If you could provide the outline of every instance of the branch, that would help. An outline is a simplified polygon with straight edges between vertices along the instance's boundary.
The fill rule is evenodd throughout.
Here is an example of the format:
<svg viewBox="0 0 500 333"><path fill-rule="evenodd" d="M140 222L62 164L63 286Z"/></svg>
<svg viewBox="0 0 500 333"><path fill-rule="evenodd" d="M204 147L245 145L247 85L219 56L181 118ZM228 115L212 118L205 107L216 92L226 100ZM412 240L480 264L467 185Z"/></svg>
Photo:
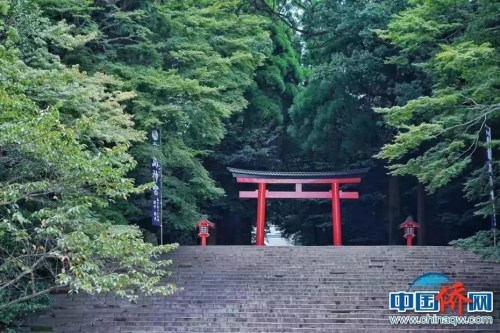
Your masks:
<svg viewBox="0 0 500 333"><path fill-rule="evenodd" d="M256 9L264 11L277 18L293 30L302 34L304 34L306 39L309 37L322 35L328 33L328 30L312 31L302 30L304 29L299 28L294 24L290 22L288 18L284 15L276 11L265 1L258 2L263 5L265 8L258 6L257 2L258 1L254 0L254 5Z"/></svg>
<svg viewBox="0 0 500 333"><path fill-rule="evenodd" d="M108 39L105 40L106 43L109 44L126 42L130 43L134 43L138 42L138 37L136 36L127 36L123 37L119 37Z"/></svg>
<svg viewBox="0 0 500 333"><path fill-rule="evenodd" d="M298 0L291 0L292 3L298 7L304 10L306 10L307 9L305 5L303 4Z"/></svg>
<svg viewBox="0 0 500 333"><path fill-rule="evenodd" d="M479 122L482 118L487 116L492 113L500 110L500 104L484 105L479 104L475 103L472 99L468 98L468 99L472 101L475 105L472 109L489 109L489 110L480 114L474 118L464 123L462 123L446 128L435 136L438 136L444 134L444 133L456 128L468 125L467 129L466 130L471 127L470 126L475 124Z"/></svg>
<svg viewBox="0 0 500 333"><path fill-rule="evenodd" d="M25 276L32 273L35 268L39 264L44 260L47 258L48 258L52 257L48 255L43 255L43 256L36 260L31 267L27 270L19 274L17 277L10 281L0 286L0 290L2 290L14 284L24 277Z"/></svg>
<svg viewBox="0 0 500 333"><path fill-rule="evenodd" d="M27 194L22 195L9 201L6 201L0 202L0 206L4 206L13 204L21 200L31 198L29 199L34 199L34 198L47 195L56 191L54 190L46 190L44 191L39 191L31 192Z"/></svg>
<svg viewBox="0 0 500 333"><path fill-rule="evenodd" d="M449 163L449 167L450 166L463 156L472 149L472 150L468 155L466 158L470 158L472 155L477 149L478 144L481 132L486 122L487 117L485 116L484 115L484 119L479 129L476 134L476 138L475 139L469 147L458 156Z"/></svg>
<svg viewBox="0 0 500 333"><path fill-rule="evenodd" d="M47 294L54 290L58 288L68 286L66 285L56 285L42 291L29 295L25 296L9 302L0 305L0 311L5 309L16 304L35 298L42 295Z"/></svg>
<svg viewBox="0 0 500 333"><path fill-rule="evenodd" d="M31 280L32 290L32 294L35 294L36 292L36 290L35 279L34 274L32 270L30 274L31 276Z"/></svg>
<svg viewBox="0 0 500 333"><path fill-rule="evenodd" d="M499 25L492 27L484 29L487 30L491 30L492 31L500 29L500 25Z"/></svg>

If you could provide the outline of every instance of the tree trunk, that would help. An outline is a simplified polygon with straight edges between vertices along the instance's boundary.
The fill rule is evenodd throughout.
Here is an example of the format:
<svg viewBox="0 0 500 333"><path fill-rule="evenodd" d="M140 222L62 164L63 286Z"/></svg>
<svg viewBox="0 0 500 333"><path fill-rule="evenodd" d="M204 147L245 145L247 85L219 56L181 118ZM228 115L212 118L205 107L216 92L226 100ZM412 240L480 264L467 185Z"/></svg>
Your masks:
<svg viewBox="0 0 500 333"><path fill-rule="evenodd" d="M395 176L390 176L389 180L388 197L388 235L389 245L393 245L397 243L396 232L397 232L399 223L402 223L400 216L400 209L401 211L400 202L400 195L399 178Z"/></svg>
<svg viewBox="0 0 500 333"><path fill-rule="evenodd" d="M426 228L425 207L425 201L426 197L425 188L423 184L419 182L417 188L417 222L420 224L421 228L417 231L417 235L418 245L424 245L425 243Z"/></svg>

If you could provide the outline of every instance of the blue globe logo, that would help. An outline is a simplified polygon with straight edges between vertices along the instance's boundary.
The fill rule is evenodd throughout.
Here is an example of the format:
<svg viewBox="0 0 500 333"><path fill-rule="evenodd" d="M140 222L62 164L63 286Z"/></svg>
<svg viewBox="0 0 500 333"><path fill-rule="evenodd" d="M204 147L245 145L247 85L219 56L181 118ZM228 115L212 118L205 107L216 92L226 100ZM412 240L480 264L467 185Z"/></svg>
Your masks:
<svg viewBox="0 0 500 333"><path fill-rule="evenodd" d="M430 290L440 290L443 285L447 285L452 283L452 279L448 276L442 273L436 272L429 272L419 276L412 281L409 285L407 291Z"/></svg>

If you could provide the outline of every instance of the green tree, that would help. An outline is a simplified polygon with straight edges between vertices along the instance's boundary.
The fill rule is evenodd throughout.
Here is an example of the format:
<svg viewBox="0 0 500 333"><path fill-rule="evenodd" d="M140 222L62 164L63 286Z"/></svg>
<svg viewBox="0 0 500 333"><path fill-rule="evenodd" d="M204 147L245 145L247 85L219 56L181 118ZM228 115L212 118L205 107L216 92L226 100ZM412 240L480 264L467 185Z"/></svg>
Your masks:
<svg viewBox="0 0 500 333"><path fill-rule="evenodd" d="M371 176L364 179L365 189L361 207L356 203L346 203L345 225L344 234L349 241L360 243L381 243L384 237L380 223L371 223L361 228L361 224L368 222L366 209L375 210L381 203L385 193L386 179L381 162L375 161L372 157L386 141L391 132L382 125L381 117L373 111L373 106L392 106L414 96L419 96L425 87L422 76L416 71L385 63L385 58L396 53L395 48L377 36L374 30L385 28L393 16L405 7L407 1L329 1L303 2L303 13L301 29L305 31L303 63L310 68L310 75L306 78L305 86L297 96L289 112L291 121L288 131L302 149L298 164L300 169L319 170L338 170L365 167L372 167ZM285 231L301 233L300 239L303 244L331 244L331 205L327 201L307 203L294 208L293 213L283 220Z"/></svg>
<svg viewBox="0 0 500 333"><path fill-rule="evenodd" d="M398 79L395 67L384 64L384 58L394 52L392 47L379 39L372 30L386 26L390 17L404 7L404 1L382 1L366 3L365 1L326 1L317 3L314 11L304 13L304 25L306 30L329 30L325 34L309 38L306 45L305 62L313 68L305 89L298 95L290 112L292 123L289 130L301 143L304 149L318 156L331 167L344 167L350 164L355 165L370 158L384 140L384 133L377 122L377 116L372 110L373 105L391 105L396 103L395 85Z"/></svg>
<svg viewBox="0 0 500 333"><path fill-rule="evenodd" d="M137 92L137 97L127 105L127 111L134 115L138 129L148 131L153 127L161 127L162 139L161 157L164 183L163 188L165 229L169 237L176 236L190 242L190 234L194 224L202 213L200 208L223 194L203 165L205 158L226 133L224 122L231 114L243 110L248 104L243 92L251 85L255 69L262 63L271 50L269 35L265 30L266 23L262 17L240 11L237 1L139 1L87 2L83 5L74 1L37 0L54 21L61 17L78 26L81 33L95 33L97 37L78 48L60 54L66 63L78 63L86 70L92 73L101 71L121 77L127 89ZM152 152L147 141L133 145L132 153L138 162L138 167L130 174L142 184L151 181L150 166ZM133 206L125 204L123 211L133 213L124 215L131 221L145 225L150 225L148 197L133 197Z"/></svg>
<svg viewBox="0 0 500 333"><path fill-rule="evenodd" d="M488 215L493 213L489 199L484 150L477 147L484 147L484 128L487 124L492 127L494 133L500 130L499 125L499 52L498 21L493 13L498 13L500 6L498 1L474 1L460 0L418 1L414 0L409 8L393 19L385 31L379 34L400 48L399 53L390 59L391 63L402 65L409 63L423 69L433 82L433 88L429 95L411 99L403 105L377 110L384 116L387 123L398 131L393 141L385 145L377 157L390 160L392 174L416 176L432 192L464 175L470 177L465 188L470 199L479 203L477 214ZM496 153L499 141L495 139L490 144Z"/></svg>
<svg viewBox="0 0 500 333"><path fill-rule="evenodd" d="M256 11L257 15L262 15L270 22L269 27L273 49L271 54L256 71L253 82L246 90L244 95L249 105L243 110L234 114L226 122L227 134L206 161L207 168L218 182L224 185L227 196L212 203L208 207L212 219L218 225L217 238L224 244L250 244L251 225L255 223L255 202L238 199L239 187L227 170L227 166L265 170L276 170L290 167L289 162L295 155L297 150L286 131L286 127L289 122L288 112L303 76L303 69L300 64L299 54L296 49L297 36L288 26L264 12ZM268 222L274 223L273 215L269 215ZM276 212L275 205L269 212ZM252 6L247 11L255 10Z"/></svg>
<svg viewBox="0 0 500 333"><path fill-rule="evenodd" d="M111 291L133 299L137 292L169 294L176 288L171 285L159 285L160 279L167 273L165 269L169 262L165 260L152 260L174 246L155 247L142 241L142 233L137 227L116 225L101 214L102 210L118 198L125 200L131 195L143 192L150 184L137 187L133 178L125 177L137 164L128 151L132 143L141 141L145 134L133 128L133 118L124 112L124 106L135 94L125 89L120 81L103 73L88 75L75 66L65 66L52 50L69 50L94 38L95 34L74 34L72 27L63 22L51 24L32 1L0 1L0 322L10 323L23 312L34 310L46 304L48 293L59 287L68 287L71 292L97 293Z"/></svg>

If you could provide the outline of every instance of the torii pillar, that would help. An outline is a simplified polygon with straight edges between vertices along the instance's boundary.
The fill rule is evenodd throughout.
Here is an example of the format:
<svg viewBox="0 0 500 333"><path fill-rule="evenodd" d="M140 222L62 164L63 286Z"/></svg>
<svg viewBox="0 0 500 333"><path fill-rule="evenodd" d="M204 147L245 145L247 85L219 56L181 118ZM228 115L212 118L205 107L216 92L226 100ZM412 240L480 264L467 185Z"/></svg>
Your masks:
<svg viewBox="0 0 500 333"><path fill-rule="evenodd" d="M279 198L292 199L332 199L333 246L342 246L341 213L340 199L359 199L359 192L345 192L339 189L342 184L356 184L361 182L361 174L365 173L369 169L363 169L341 172L273 172L246 170L231 168L228 169L236 179L238 183L253 183L258 184L258 189L254 191L239 191L239 198L257 198L256 246L264 246L265 227L266 200ZM331 190L327 191L302 191L302 184L331 184ZM267 184L295 184L295 191L267 191Z"/></svg>

